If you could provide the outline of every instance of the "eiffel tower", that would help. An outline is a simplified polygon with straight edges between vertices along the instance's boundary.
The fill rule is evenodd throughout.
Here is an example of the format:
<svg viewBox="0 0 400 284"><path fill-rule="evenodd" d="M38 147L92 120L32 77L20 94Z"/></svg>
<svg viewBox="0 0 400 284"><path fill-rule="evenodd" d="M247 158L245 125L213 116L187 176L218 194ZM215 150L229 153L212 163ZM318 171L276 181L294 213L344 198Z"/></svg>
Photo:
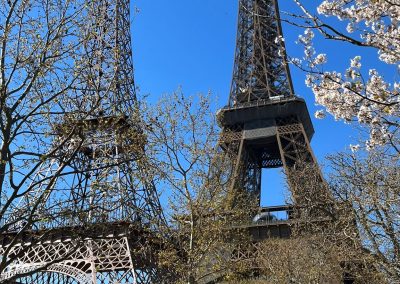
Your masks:
<svg viewBox="0 0 400 284"><path fill-rule="evenodd" d="M301 171L308 167L313 169L312 179L317 183L324 184L310 145L314 130L305 101L294 94L290 71L288 65L283 37L277 0L239 0L239 9L237 39L232 82L228 105L218 112L218 120L223 129L220 138L220 144L223 149L232 159L235 165L233 182L230 191L230 207L251 205L258 208L258 212L253 212L255 216L254 222L249 228L254 238L260 240L269 236L285 238L290 237L291 231L289 224L292 217L294 206L303 206L306 201L319 202L327 200L328 192L304 191L296 189L296 183ZM294 204L260 208L261 182L262 168L284 168L289 183ZM284 221L276 222L272 225L260 225L258 221L267 221L275 215L284 213L286 217ZM244 193L251 198L253 204L241 204L237 197Z"/></svg>
<svg viewBox="0 0 400 284"><path fill-rule="evenodd" d="M323 231L331 233L344 235L344 228L349 228L348 234L356 234L355 220L341 219L341 216L352 216L351 206L344 204L338 206L325 183L310 145L314 130L306 104L304 99L297 97L294 93L283 37L279 12L278 0L239 0L239 9L237 39L233 75L228 105L217 113L218 122L222 127L219 144L233 162L234 167L232 183L228 191L228 206L231 210L240 207L250 211L252 222L233 227L233 232L246 231L250 233L251 242L243 246L239 245L233 249L229 259L235 263L255 259L266 252L260 241L270 238L286 239L293 236L293 224L301 234L318 234ZM292 203L288 205L260 207L261 183L261 171L265 168L284 168L290 190ZM353 275L354 271L362 275L365 268L354 260L340 263L343 267L343 283L354 283ZM332 223L335 218L335 226L325 226ZM309 227L302 224L314 224Z"/></svg>
<svg viewBox="0 0 400 284"><path fill-rule="evenodd" d="M88 39L83 47L84 59L82 63L82 82L76 89L76 96L64 97L62 103L66 113L54 130L56 150L51 149L29 185L30 191L20 199L6 218L4 226L8 228L7 233L0 236L0 254L6 253L12 261L0 276L0 282L27 283L160 283L152 255L155 247L154 232L163 219L158 197L145 161L145 138L140 128L141 119L138 114L133 73L130 27L130 0L88 0L87 5L87 29L81 32ZM36 222L26 222L28 217ZM61 140L64 147L59 147Z"/></svg>

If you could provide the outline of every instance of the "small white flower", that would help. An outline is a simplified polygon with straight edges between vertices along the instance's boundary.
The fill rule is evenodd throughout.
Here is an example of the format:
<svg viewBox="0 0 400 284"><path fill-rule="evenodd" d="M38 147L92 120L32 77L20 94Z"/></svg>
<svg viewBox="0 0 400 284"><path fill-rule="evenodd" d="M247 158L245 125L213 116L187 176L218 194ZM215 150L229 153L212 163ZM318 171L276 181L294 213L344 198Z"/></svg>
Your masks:
<svg viewBox="0 0 400 284"><path fill-rule="evenodd" d="M305 83L307 87L311 87L313 84L313 79L312 75L307 74L309 75L306 76Z"/></svg>
<svg viewBox="0 0 400 284"><path fill-rule="evenodd" d="M375 75L376 76L378 74L376 69L370 69L369 72L369 76L374 76Z"/></svg>
<svg viewBox="0 0 400 284"><path fill-rule="evenodd" d="M326 54L318 54L315 59L314 62L314 64L318 65L319 64L323 64L327 62L327 58Z"/></svg>
<svg viewBox="0 0 400 284"><path fill-rule="evenodd" d="M359 68L357 69L361 68L361 62L360 64L361 56L356 56L352 59L351 60L351 67L355 68Z"/></svg>
<svg viewBox="0 0 400 284"><path fill-rule="evenodd" d="M302 60L298 58L293 58L291 59L291 63L293 63L295 65L300 66L302 64Z"/></svg>
<svg viewBox="0 0 400 284"><path fill-rule="evenodd" d="M322 119L326 117L326 115L324 111L325 110L319 110L317 111L316 111L314 115L316 117L314 118L321 119Z"/></svg>
<svg viewBox="0 0 400 284"><path fill-rule="evenodd" d="M309 28L307 28L304 32L304 34L308 37L312 39L313 37L314 39L314 32Z"/></svg>
<svg viewBox="0 0 400 284"><path fill-rule="evenodd" d="M349 23L346 28L347 32L352 33L354 32L354 24L353 23Z"/></svg>
<svg viewBox="0 0 400 284"><path fill-rule="evenodd" d="M358 151L360 147L360 145L358 144L354 145L350 144L349 147L350 145L350 149L353 153Z"/></svg>
<svg viewBox="0 0 400 284"><path fill-rule="evenodd" d="M275 44L281 43L285 41L283 37L281 36L277 36L274 41L274 43L277 43Z"/></svg>

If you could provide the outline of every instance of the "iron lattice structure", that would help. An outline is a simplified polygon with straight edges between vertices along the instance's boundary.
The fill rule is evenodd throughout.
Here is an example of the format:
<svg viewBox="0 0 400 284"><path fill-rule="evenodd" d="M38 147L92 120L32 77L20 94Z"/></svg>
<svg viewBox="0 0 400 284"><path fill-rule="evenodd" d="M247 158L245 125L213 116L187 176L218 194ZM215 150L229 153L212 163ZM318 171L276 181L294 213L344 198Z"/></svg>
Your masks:
<svg viewBox="0 0 400 284"><path fill-rule="evenodd" d="M233 77L229 102L229 106L235 106L239 104L265 100L272 98L286 98L294 96L290 73L287 63L280 23L278 19L279 15L277 2L273 1L260 1L240 1L239 7L238 22L237 40L233 73Z"/></svg>
<svg viewBox="0 0 400 284"><path fill-rule="evenodd" d="M245 206L236 198L244 191L259 207L261 188L261 172L263 168L273 168L284 167L291 187L294 206L301 206L305 200L312 200L321 202L321 194L316 192L297 191L295 187L296 174L306 167L312 167L317 182L323 183L322 177L320 173L309 142L315 132L304 100L294 95L285 49L280 21L279 9L277 0L239 0L239 7L237 41L232 83L228 105L219 112L218 116L219 122L223 129L220 138L220 144L226 153L235 161L234 178L231 188L231 206ZM288 206L288 211L292 211L294 207ZM323 192L324 198L327 192Z"/></svg>
<svg viewBox="0 0 400 284"><path fill-rule="evenodd" d="M250 233L253 241L248 245L239 245L233 249L230 258L234 263L250 261L254 270L257 271L257 259L266 252L260 248L260 240L271 237L288 238L292 236L293 226L302 234L319 234L333 223L333 219L351 213L337 210L334 201L322 176L310 145L314 130L305 101L294 94L283 38L278 4L278 0L239 0L239 8L237 41L232 83L228 105L219 112L218 119L223 129L219 141L223 150L234 162L234 176L229 192L228 205L231 209L240 208L252 208L252 222L232 227ZM262 168L277 168L283 167L290 187L292 204L260 208L261 178ZM345 221L339 225L335 220L337 226L331 230L339 233L340 228L355 228L351 222ZM286 213L286 217L277 219L277 213Z"/></svg>
<svg viewBox="0 0 400 284"><path fill-rule="evenodd" d="M81 35L86 38L82 53L82 82L77 88L76 95L63 98L63 108L67 111L54 130L54 143L58 146L56 151L49 150L46 160L38 170L30 185L31 190L17 203L4 224L9 231L1 236L0 254L6 253L13 260L0 278L2 282L21 274L15 281L24 283L154 283L158 277L152 254L155 248L154 231L163 220L158 197L145 160L145 138L140 128L141 119L138 114L133 72L130 30L130 0L88 0L87 5L87 24ZM27 218L32 218L35 222L26 222Z"/></svg>

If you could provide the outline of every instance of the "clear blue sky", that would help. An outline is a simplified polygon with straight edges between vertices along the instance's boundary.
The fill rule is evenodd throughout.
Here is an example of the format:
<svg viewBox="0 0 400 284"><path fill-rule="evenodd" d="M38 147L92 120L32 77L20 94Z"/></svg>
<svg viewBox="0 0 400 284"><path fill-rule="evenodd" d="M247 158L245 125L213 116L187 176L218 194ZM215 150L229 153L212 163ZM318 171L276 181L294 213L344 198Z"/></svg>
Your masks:
<svg viewBox="0 0 400 284"><path fill-rule="evenodd" d="M234 57L238 0L138 0L131 3L141 11L134 14L132 33L136 84L140 89L140 94L149 94L152 101L162 94L171 93L181 86L184 93L188 95L211 92L219 98L219 107L224 106L228 100ZM328 154L346 149L350 143L356 143L357 134L352 127L341 122L336 122L330 117L323 120L316 120L312 114L321 107L315 107L312 92L304 84L305 74L291 65L292 77L296 94L306 99L316 132L312 141L312 147L320 164L324 162L324 157ZM318 46L321 52L328 53L329 68L338 69L343 72L348 65L351 58L358 54L357 50L347 47L343 44L335 44L320 42ZM275 176L269 180L262 183L268 187L263 186L263 204L276 204L283 203L282 187ZM284 31L288 53L292 55L302 56L302 47L295 44L298 34L302 32L284 24ZM295 7L291 0L280 0L280 10L294 11ZM366 57L376 57L376 51L366 51Z"/></svg>

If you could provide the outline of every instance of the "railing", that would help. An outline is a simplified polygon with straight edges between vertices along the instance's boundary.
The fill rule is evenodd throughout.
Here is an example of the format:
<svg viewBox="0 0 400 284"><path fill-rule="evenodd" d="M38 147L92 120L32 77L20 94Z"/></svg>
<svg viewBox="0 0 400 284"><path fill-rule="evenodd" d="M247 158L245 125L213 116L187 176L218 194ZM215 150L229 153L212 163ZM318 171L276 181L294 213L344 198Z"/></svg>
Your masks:
<svg viewBox="0 0 400 284"><path fill-rule="evenodd" d="M287 97L283 97L277 96L268 99L264 99L252 101L248 102L238 103L232 106L229 105L222 108L223 111L230 110L245 108L259 106L263 106L275 104L285 102L298 100L298 97L291 97L293 96Z"/></svg>
<svg viewBox="0 0 400 284"><path fill-rule="evenodd" d="M293 218L293 205L283 205L280 206L261 207L256 214L250 217L248 221L242 220L238 220L237 222L233 222L232 225L233 228L244 228L256 226L265 226L269 225L285 223L287 224L291 222Z"/></svg>
<svg viewBox="0 0 400 284"><path fill-rule="evenodd" d="M97 209L80 209L78 212L71 209L61 208L46 210L37 213L29 214L25 211L9 213L2 216L0 222L0 228L7 232L18 232L24 229L33 231L53 229L65 227L74 227L92 224L122 222L133 222L138 221L138 214L131 208L127 208L121 206L121 207L110 210L109 211Z"/></svg>
<svg viewBox="0 0 400 284"><path fill-rule="evenodd" d="M296 206L296 208L292 205L273 206L260 208L259 212L254 216L252 220L247 223L237 224L236 223L236 227L246 227L263 226L283 224L288 224L310 222L312 223L317 222L323 222L332 220L332 216L338 214L335 209L333 203L317 203L312 206Z"/></svg>
<svg viewBox="0 0 400 284"><path fill-rule="evenodd" d="M254 217L252 221L252 224L271 224L281 222L286 222L293 218L293 207L290 205L283 205L281 206L276 206L264 207L260 208L260 212L255 216Z"/></svg>

